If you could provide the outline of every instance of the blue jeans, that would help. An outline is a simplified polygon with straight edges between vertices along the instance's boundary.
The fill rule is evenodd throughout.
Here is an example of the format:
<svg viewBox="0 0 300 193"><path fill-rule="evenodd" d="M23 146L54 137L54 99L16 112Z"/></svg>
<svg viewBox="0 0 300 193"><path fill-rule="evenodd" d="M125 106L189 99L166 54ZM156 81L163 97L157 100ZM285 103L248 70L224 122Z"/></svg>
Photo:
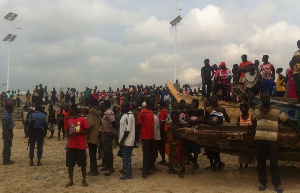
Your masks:
<svg viewBox="0 0 300 193"><path fill-rule="evenodd" d="M272 96L273 87L274 83L274 80L272 79L263 79L264 86L265 90L269 95L270 96Z"/></svg>
<svg viewBox="0 0 300 193"><path fill-rule="evenodd" d="M126 178L132 178L132 173L131 158L133 147L131 146L123 146L122 149L122 153L123 169L123 177Z"/></svg>

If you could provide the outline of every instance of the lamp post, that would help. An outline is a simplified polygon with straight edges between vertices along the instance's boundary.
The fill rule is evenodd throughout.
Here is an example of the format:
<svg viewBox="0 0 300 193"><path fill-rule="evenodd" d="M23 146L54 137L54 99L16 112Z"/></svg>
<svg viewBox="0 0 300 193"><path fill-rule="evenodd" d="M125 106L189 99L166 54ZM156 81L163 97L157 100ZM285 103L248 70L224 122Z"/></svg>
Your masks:
<svg viewBox="0 0 300 193"><path fill-rule="evenodd" d="M175 57L174 72L174 83L176 82L177 74L177 22L178 24L181 20L182 19L180 15L178 15L178 10L182 10L180 9L178 9L177 0L176 0L175 15L176 18L171 21L170 24L173 26L171 27L175 26L175 38L174 36L175 42Z"/></svg>
<svg viewBox="0 0 300 193"><path fill-rule="evenodd" d="M10 32L3 40L3 41L7 41L9 42L8 59L7 76L7 84L6 82L7 88L7 92L9 89L9 78L10 62L10 58L11 46L11 42L15 40L14 39L18 36L11 34L12 32L12 22L18 15L14 13L11 12L7 14L4 18L10 21Z"/></svg>

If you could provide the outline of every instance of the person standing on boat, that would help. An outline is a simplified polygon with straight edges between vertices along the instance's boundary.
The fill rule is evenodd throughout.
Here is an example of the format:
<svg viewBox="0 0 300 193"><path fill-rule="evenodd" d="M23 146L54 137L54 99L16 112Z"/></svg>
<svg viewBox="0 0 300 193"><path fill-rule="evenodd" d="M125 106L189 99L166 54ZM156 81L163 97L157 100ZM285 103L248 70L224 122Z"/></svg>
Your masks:
<svg viewBox="0 0 300 193"><path fill-rule="evenodd" d="M276 72L278 75L278 76L276 80L276 96L279 97L284 97L285 91L285 85L286 79L282 74L283 69L282 68L278 68L277 67Z"/></svg>
<svg viewBox="0 0 300 193"><path fill-rule="evenodd" d="M295 85L295 89L297 97L297 103L300 103L300 44L300 40L297 41L297 45L299 49L295 52L291 63L292 63L294 67L293 72L293 78L292 76Z"/></svg>
<svg viewBox="0 0 300 193"><path fill-rule="evenodd" d="M222 97L223 101L228 101L229 96L228 94L229 88L229 84L231 80L232 76L231 71L228 67L227 69L225 62L221 62L219 66L219 68L215 73L214 81L215 81L214 89L214 93L218 93L221 89L222 91Z"/></svg>
<svg viewBox="0 0 300 193"><path fill-rule="evenodd" d="M265 91L269 93L270 97L272 95L273 85L274 85L275 73L275 69L273 65L268 61L269 57L268 55L263 55L262 59L263 63L260 67L261 68L262 76L264 84Z"/></svg>
<svg viewBox="0 0 300 193"><path fill-rule="evenodd" d="M209 98L211 90L212 84L212 78L214 74L213 75L213 70L209 63L210 60L209 59L205 59L204 61L204 65L201 69L202 86L202 96L208 98Z"/></svg>
<svg viewBox="0 0 300 193"><path fill-rule="evenodd" d="M248 70L248 68L252 62L247 60L247 55L245 54L244 53L241 57L242 61L239 65L239 71L238 69L240 77L239 78L239 82L243 82L244 77ZM246 90L247 86L248 85L243 84L239 84L239 88L244 91Z"/></svg>
<svg viewBox="0 0 300 193"><path fill-rule="evenodd" d="M174 87L177 91L178 93L180 89L180 85L177 79L176 78L176 83L173 84Z"/></svg>
<svg viewBox="0 0 300 193"><path fill-rule="evenodd" d="M257 125L254 139L255 141L255 149L257 162L258 172L259 181L261 185L259 186L258 190L263 191L266 189L267 180L266 165L266 160L269 155L270 161L270 168L272 176L272 183L275 187L275 191L278 193L282 193L284 191L280 188L281 182L280 175L278 165L277 153L278 149L277 143L278 137L278 121L286 122L289 127L293 128L300 138L300 133L288 117L282 110L275 106L270 105L270 95L266 92L260 92L260 98L262 105L258 107L254 110L253 117L257 121Z"/></svg>

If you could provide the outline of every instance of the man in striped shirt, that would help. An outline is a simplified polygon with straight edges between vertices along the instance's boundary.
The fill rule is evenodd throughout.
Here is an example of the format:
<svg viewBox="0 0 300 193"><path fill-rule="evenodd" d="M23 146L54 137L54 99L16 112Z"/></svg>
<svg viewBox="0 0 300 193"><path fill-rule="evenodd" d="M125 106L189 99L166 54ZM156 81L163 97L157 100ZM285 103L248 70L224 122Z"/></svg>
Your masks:
<svg viewBox="0 0 300 193"><path fill-rule="evenodd" d="M258 190L263 191L265 190L267 182L266 165L266 161L268 154L270 159L270 168L272 176L272 182L275 187L276 193L281 193L284 191L280 188L281 182L280 175L278 165L277 153L278 149L277 145L278 129L278 120L287 123L287 125L294 129L300 138L300 133L285 113L275 106L270 106L270 95L266 92L261 92L260 98L262 105L254 110L254 118L256 119L257 123L256 131L254 141L255 139L255 148L257 161L259 181L261 184Z"/></svg>

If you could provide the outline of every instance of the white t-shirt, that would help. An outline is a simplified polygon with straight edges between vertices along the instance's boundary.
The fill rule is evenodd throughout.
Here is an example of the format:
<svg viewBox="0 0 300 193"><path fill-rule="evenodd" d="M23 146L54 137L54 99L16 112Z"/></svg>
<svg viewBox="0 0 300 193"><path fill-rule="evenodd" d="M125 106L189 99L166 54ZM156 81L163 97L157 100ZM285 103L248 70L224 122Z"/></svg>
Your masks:
<svg viewBox="0 0 300 193"><path fill-rule="evenodd" d="M154 115L154 139L157 140L161 140L160 129L159 120L157 115L155 113Z"/></svg>
<svg viewBox="0 0 300 193"><path fill-rule="evenodd" d="M129 112L123 115L120 120L120 127L119 138L119 142L120 142L124 135L125 131L129 131L129 134L125 140L124 143L125 146L132 146L134 145L135 137L135 120L134 116L130 110Z"/></svg>
<svg viewBox="0 0 300 193"><path fill-rule="evenodd" d="M255 74L253 75L250 74L250 72L247 72L245 75L245 77L242 82L245 83L246 83L247 88L253 88L256 84L258 79L258 75L256 71L255 70Z"/></svg>

